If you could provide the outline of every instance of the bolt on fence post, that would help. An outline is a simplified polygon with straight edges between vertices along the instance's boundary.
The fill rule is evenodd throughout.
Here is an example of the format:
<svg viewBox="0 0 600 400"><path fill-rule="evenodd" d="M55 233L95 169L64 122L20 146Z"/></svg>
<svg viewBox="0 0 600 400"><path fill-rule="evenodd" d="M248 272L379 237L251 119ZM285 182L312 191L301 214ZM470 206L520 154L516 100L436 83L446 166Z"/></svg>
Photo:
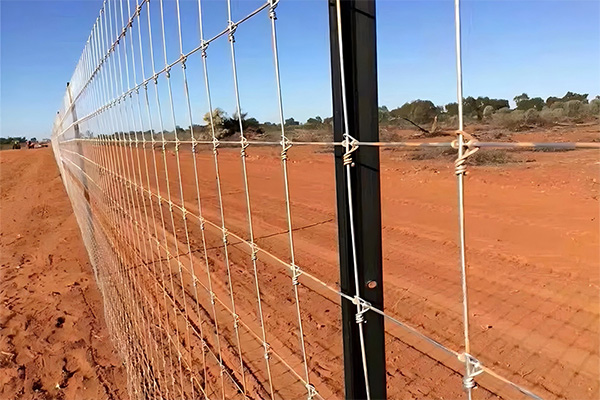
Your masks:
<svg viewBox="0 0 600 400"><path fill-rule="evenodd" d="M334 140L339 142L345 139L345 133L359 141L376 143L379 139L378 119L375 0L340 0L341 41L338 33L337 0L329 0L330 44L333 99L333 118ZM354 163L351 169L352 201L356 246L359 293L356 293L351 236L346 171L343 160L344 146L335 146L335 159L341 291L351 297L358 297L383 311L382 258L379 147L360 146L352 155ZM368 310L364 315L363 325L369 397L367 393L359 332L356 316L357 308L350 300L342 298L342 312L345 388L345 394L347 399L386 399L385 337L383 316ZM344 80L348 113L348 132L344 132L344 111L342 79ZM344 56L340 57L340 45Z"/></svg>

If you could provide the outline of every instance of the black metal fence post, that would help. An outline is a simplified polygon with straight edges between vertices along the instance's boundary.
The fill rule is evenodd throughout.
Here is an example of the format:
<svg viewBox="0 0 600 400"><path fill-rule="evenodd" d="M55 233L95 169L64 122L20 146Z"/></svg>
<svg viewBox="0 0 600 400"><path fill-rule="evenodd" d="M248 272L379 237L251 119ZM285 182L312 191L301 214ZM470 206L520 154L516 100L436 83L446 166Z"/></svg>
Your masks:
<svg viewBox="0 0 600 400"><path fill-rule="evenodd" d="M339 46L343 45L343 59L349 123L349 135L361 142L379 141L378 123L375 0L340 0L341 24L341 44L338 37L338 27L336 0L329 0L331 69L332 73L334 141L343 141L344 128L342 94ZM360 146L353 155L354 164L352 170L353 205L360 289L358 296L379 309L383 308L381 221L379 155L379 148L371 146ZM335 159L340 265L340 281L342 292L355 297L354 272L349 217L349 207L344 165L342 159L345 149L336 145ZM356 305L346 299L342 299L342 316L346 399L363 399L367 398L358 326L355 319ZM364 314L365 341L369 386L372 399L386 399L385 339L383 317L371 311Z"/></svg>

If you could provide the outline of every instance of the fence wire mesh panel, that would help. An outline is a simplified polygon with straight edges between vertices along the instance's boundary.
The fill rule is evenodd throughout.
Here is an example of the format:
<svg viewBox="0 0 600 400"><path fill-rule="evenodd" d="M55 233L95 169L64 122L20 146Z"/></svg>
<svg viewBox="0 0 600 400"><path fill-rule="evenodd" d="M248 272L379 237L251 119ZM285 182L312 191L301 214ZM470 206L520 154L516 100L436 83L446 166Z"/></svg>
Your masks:
<svg viewBox="0 0 600 400"><path fill-rule="evenodd" d="M285 112L285 69L280 67L280 24L293 24L300 36L306 28L284 9L290 0L246 1L104 0L53 125L52 146L104 300L106 321L127 368L130 397L145 399L287 399L380 398L387 392L388 398L595 398L598 394L598 311L592 310L598 282L569 291L566 271L545 286L549 266L492 253L489 237L507 237L515 207L488 196L507 189L490 188L482 177L466 178L467 168L498 175L504 171L475 166L474 157L495 151L578 150L587 166L598 157L599 142L529 142L478 139L465 131L463 113L460 0L454 2L456 61L457 116L448 138L404 137L378 126L376 64L374 0L334 0L304 3L330 21L333 123L314 120L313 129L299 129ZM243 112L258 96L267 101L277 116L275 123L261 125ZM506 208L504 225L488 230L481 228L492 215L488 207ZM269 84L253 82L253 75L268 72ZM562 336L573 334L572 348L564 348ZM229 104L233 115L228 117L219 104ZM427 209L425 213L411 212L407 205ZM478 213L469 215L471 202ZM254 56L260 48L266 56ZM446 239L444 228L454 235ZM421 178L406 177L418 172Z"/></svg>

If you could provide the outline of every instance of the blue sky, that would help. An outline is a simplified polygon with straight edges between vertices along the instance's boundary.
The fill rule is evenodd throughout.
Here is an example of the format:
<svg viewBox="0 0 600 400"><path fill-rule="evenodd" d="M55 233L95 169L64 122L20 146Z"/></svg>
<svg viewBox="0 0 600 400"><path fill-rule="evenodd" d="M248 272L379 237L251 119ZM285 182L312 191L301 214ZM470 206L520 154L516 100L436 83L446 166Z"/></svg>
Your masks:
<svg viewBox="0 0 600 400"><path fill-rule="evenodd" d="M567 90L590 93L590 98L600 93L600 2L593 0L573 0L491 1L463 0L463 54L465 95L511 98L523 92L545 98L551 95L562 96ZM55 113L61 104L65 88L102 4L101 0L70 1L0 0L0 136L49 137ZM453 32L453 0L427 1L379 0L378 7L379 102L393 108L413 99L429 99L441 105L455 100L455 70ZM331 116L327 1L323 0L281 0L277 19L285 116L302 121L314 115ZM236 36L236 45L242 109L262 121L277 121L277 109L268 17L264 11L239 27ZM228 43L225 37L211 44L208 51L208 65L212 88L213 105L233 114L235 104ZM188 59L188 72L194 123L201 123L206 107L199 52ZM226 4L224 0L203 0L205 37L210 37L227 26ZM184 53L198 45L197 1L181 0ZM179 56L179 41L175 23L175 4L173 0L165 0L167 58L171 62ZM177 125L188 126L179 67L172 73ZM153 1L151 10L156 69L164 67L157 0ZM259 0L232 0L235 21L263 2ZM149 54L145 51L146 70L138 69L138 79L151 73ZM159 81L161 98L167 99L164 82ZM147 34L147 23L141 21L140 29Z"/></svg>

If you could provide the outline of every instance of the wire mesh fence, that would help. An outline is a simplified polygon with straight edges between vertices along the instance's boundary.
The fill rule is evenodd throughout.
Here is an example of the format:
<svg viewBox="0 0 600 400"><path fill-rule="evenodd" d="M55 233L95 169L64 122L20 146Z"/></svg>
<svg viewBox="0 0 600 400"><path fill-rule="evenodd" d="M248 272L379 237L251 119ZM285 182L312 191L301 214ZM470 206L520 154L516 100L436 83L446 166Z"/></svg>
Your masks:
<svg viewBox="0 0 600 400"><path fill-rule="evenodd" d="M345 62L357 54L346 54L342 27L353 22L344 14L345 1L330 1L330 11L336 27L330 37L338 43L331 61L340 82L341 96L337 107L341 139L295 141L286 128L277 36L279 1L247 2L236 9L230 0L224 0L218 13L214 2L187 2L159 0L105 0L71 80L55 123L51 142L103 297L107 324L127 367L130 397L163 399L222 398L343 398L345 377L352 376L343 362L354 353L365 398L377 398L381 388L371 387L378 382L391 398L428 395L434 387L442 387L448 397L471 396L478 382L480 398L542 397L529 389L537 383L513 378L483 362L470 348L464 193L467 159L486 148L568 149L599 148L598 143L483 142L463 132L459 2L455 4L459 119L455 141L367 141L352 129ZM433 333L394 306L384 308L368 301L364 291L386 285L385 279L364 288L358 277L365 266L358 250L362 215L354 215L357 186L353 174L362 161L361 149L442 148L456 152L454 167L458 197L460 273L442 277L460 286L461 308L447 314L448 326L461 328L449 339ZM236 39L244 35L245 25L259 22L270 46L272 91L264 94L277 107L277 134L257 137L244 122ZM336 231L347 232L353 291L340 286ZM215 96L228 96L235 108L233 136L224 138L220 110L213 106ZM351 305L358 339L354 348L346 349L341 341L346 328L339 309L344 301ZM368 340L385 343L385 370L370 370ZM368 322L371 316L381 317L385 328L380 337L369 337ZM336 210L335 180L349 205ZM347 226L337 228L336 215L345 214ZM432 370L441 382L425 381ZM428 391L414 392L412 388L429 385ZM334 177L335 164L343 172ZM544 397L561 394L544 391ZM332 158L332 148L342 156Z"/></svg>

